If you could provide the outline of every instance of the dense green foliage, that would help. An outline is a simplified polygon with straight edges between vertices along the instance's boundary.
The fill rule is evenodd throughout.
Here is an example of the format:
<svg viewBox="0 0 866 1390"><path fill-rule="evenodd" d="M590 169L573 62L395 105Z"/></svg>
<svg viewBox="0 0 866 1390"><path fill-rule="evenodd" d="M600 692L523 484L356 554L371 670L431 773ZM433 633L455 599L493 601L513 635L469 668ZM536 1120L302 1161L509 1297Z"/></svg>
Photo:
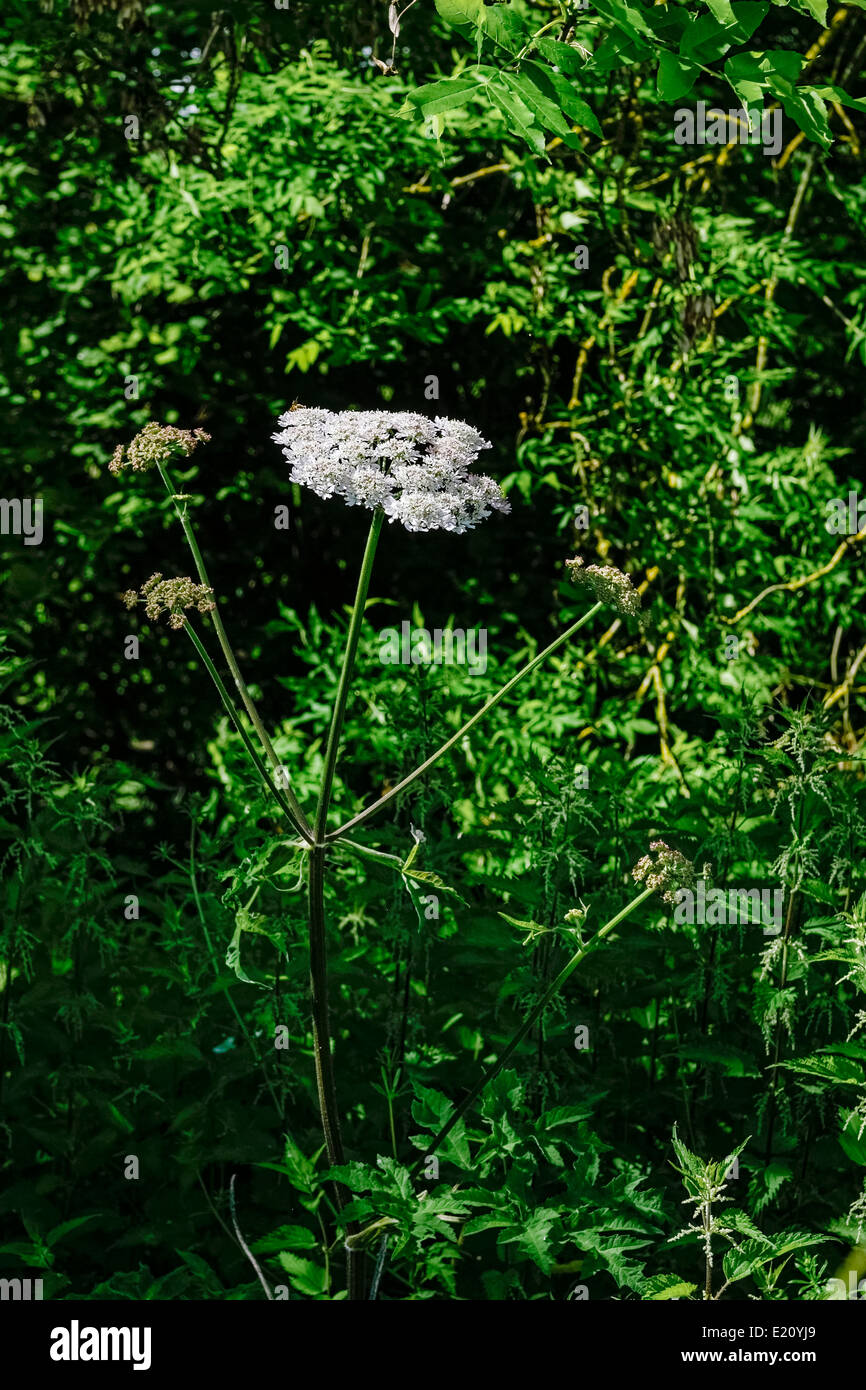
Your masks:
<svg viewBox="0 0 866 1390"><path fill-rule="evenodd" d="M331 1006L348 1184L372 1265L389 1237L380 1298L526 1299L704 1297L706 1238L715 1243L714 1295L816 1300L866 1229L866 895L863 785L865 516L833 532L831 500L856 492L866 429L861 409L866 354L864 4L604 1L585 11L546 1L418 0L402 17L392 62L387 3L168 5L137 0L11 0L2 19L0 206L5 302L0 332L0 396L6 409L2 497L44 498L43 544L0 536L3 588L0 960L0 1273L44 1270L47 1296L261 1299L261 1284L233 1235L228 1186L236 1173L237 1219L269 1283L302 1298L344 1298L344 1257L322 1147L312 1055L303 865L184 635L125 612L118 595L152 574L190 571L175 513L152 475L113 477L110 455L152 419L207 430L213 439L178 470L235 650L303 806L312 807L368 517L292 486L270 432L289 404L430 411L471 421L493 444L480 463L505 486L513 511L461 537L386 529L377 558L336 781L334 815L344 820L400 780L587 606L563 570L571 555L622 568L644 590L642 627L604 611L357 837L403 861L420 830L416 868L451 888L429 921L388 863L333 851L327 894ZM439 1152L441 1173L409 1180L426 1144L570 956L564 916L584 902L588 936L637 896L630 869L659 836L727 886L781 889L784 926L678 924L661 899L649 899L590 955ZM381 665L379 631L402 622L488 630L487 671ZM674 144L677 108L780 103L782 149ZM738 1150L712 1230L682 1200L713 1201Z"/></svg>

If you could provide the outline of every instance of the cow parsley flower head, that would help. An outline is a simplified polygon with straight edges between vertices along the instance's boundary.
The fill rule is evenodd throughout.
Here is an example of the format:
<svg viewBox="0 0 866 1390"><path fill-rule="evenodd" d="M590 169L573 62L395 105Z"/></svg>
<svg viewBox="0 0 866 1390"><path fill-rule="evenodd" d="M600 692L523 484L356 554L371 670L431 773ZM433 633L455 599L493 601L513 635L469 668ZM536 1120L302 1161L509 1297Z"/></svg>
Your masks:
<svg viewBox="0 0 866 1390"><path fill-rule="evenodd" d="M291 464L290 481L309 487L325 500L337 495L349 504L374 509L381 506L391 522L399 522L409 531L448 530L459 534L475 526L495 511L508 512L511 508L494 479L468 471L482 449L491 447L474 428L464 422L407 412L367 411L332 412L323 408L293 407L279 418L280 431L272 435Z"/></svg>
<svg viewBox="0 0 866 1390"><path fill-rule="evenodd" d="M118 445L108 466L111 473L118 474L128 468L136 472L147 471L160 464L165 465L175 458L189 456L199 443L209 441L211 436L202 429L190 431L151 422L126 446Z"/></svg>

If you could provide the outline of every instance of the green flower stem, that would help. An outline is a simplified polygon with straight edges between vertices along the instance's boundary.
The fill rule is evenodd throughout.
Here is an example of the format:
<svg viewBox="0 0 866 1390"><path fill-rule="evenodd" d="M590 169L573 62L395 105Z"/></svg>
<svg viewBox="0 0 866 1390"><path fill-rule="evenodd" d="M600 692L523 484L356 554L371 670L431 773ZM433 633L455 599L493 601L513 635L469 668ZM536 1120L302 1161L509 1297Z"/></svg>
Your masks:
<svg viewBox="0 0 866 1390"><path fill-rule="evenodd" d="M277 772L282 766L244 681L221 619L218 606L212 610L211 615L222 651L248 715L254 727L272 767ZM204 562L185 506L177 502L178 495L165 467L159 463L159 472L183 528L201 583L212 589ZM292 809L292 818L305 839L312 841L311 828L290 786L287 790L287 800ZM215 605L217 600L214 592Z"/></svg>
<svg viewBox="0 0 866 1390"><path fill-rule="evenodd" d="M207 651L188 620L184 627L199 657L211 676L226 710L242 740L246 750L264 783L269 789L289 821L307 843L311 843L309 834L298 821L290 805L272 780L252 741L243 726L226 688Z"/></svg>
<svg viewBox="0 0 866 1390"><path fill-rule="evenodd" d="M329 1023L326 924L324 902L325 848L324 837L351 678L358 646L377 543L384 523L384 511L378 507L373 515L360 573L326 747L325 762L315 820L315 843L309 854L309 945L315 1064L320 1114L329 1162L332 1167L342 1165L344 1161ZM361 1279L363 1252L352 1248L348 1241L358 1230L357 1223L348 1223L346 1246L348 1294L351 1301L363 1298ZM341 1210L351 1196L338 1183L335 1193L338 1206Z"/></svg>
<svg viewBox="0 0 866 1390"><path fill-rule="evenodd" d="M546 1007L586 956L599 945L604 938L654 892L655 888L647 888L595 933L589 942L581 946L549 985L512 1038L495 1064L481 1079L463 1100L412 1169L410 1175L413 1179L425 1164L428 1157L437 1150L454 1127L510 1059Z"/></svg>
<svg viewBox="0 0 866 1390"><path fill-rule="evenodd" d="M375 554L385 517L383 508L375 508L363 558L354 605L350 621L343 661L325 754L325 765L315 819L315 840L317 844L325 844L327 819L350 683L359 641Z"/></svg>
<svg viewBox="0 0 866 1390"><path fill-rule="evenodd" d="M517 685L522 679L533 671L593 617L604 605L598 601L592 608L558 637L513 677L447 741L422 764L378 800L352 818L337 830L326 836L326 842L334 842L369 819L427 771L442 757Z"/></svg>

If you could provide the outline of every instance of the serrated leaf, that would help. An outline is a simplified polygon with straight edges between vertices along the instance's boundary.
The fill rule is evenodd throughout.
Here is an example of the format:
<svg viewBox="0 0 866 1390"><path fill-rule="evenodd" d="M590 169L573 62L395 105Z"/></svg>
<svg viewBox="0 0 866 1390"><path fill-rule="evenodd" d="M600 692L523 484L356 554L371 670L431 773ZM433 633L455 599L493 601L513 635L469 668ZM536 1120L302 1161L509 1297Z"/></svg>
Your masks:
<svg viewBox="0 0 866 1390"><path fill-rule="evenodd" d="M815 1056L792 1062L779 1063L779 1066L799 1074L815 1076L836 1084L862 1085L864 1078L863 1068L855 1061L847 1057L831 1056Z"/></svg>
<svg viewBox="0 0 866 1390"><path fill-rule="evenodd" d="M416 1097L411 1108L413 1120L423 1128L438 1132L448 1121L456 1107L446 1096L432 1088L428 1088L415 1084ZM450 1161L465 1169L471 1167L471 1158L464 1120L461 1119L436 1151L441 1160Z"/></svg>
<svg viewBox="0 0 866 1390"><path fill-rule="evenodd" d="M562 137L569 137L572 133L570 128L554 98L555 90L547 74L548 70L539 64L526 59L519 74L502 73L502 78L517 97L521 99L541 126Z"/></svg>
<svg viewBox="0 0 866 1390"><path fill-rule="evenodd" d="M535 46L542 56L568 76L575 76L585 72L587 65L587 55L577 48L554 39L546 38L539 38L536 42Z"/></svg>
<svg viewBox="0 0 866 1390"><path fill-rule="evenodd" d="M500 1245L513 1244L545 1273L549 1273L556 1257L550 1246L549 1233L559 1218L559 1212L548 1208L537 1208L526 1221L501 1233L498 1239Z"/></svg>
<svg viewBox="0 0 866 1390"><path fill-rule="evenodd" d="M284 1225L250 1244L253 1252L262 1254L275 1253L286 1249L291 1250L312 1249L317 1248L319 1241L316 1235L306 1227L295 1225Z"/></svg>
<svg viewBox="0 0 866 1390"><path fill-rule="evenodd" d="M479 90L479 84L475 77L458 76L437 81L415 89L407 95L407 102L418 110L424 119L443 113L463 105Z"/></svg>
<svg viewBox="0 0 866 1390"><path fill-rule="evenodd" d="M794 1251L825 1243L826 1237L813 1235L803 1232L789 1232L772 1237L769 1245L752 1240L745 1241L735 1249L727 1252L724 1257L723 1266L726 1279L734 1281L747 1277L761 1267Z"/></svg>
<svg viewBox="0 0 866 1390"><path fill-rule="evenodd" d="M293 1286L300 1292L310 1297L317 1297L327 1290L327 1273L325 1268L283 1249L278 1256L280 1263L287 1273Z"/></svg>
<svg viewBox="0 0 866 1390"><path fill-rule="evenodd" d="M521 98L512 91L501 74L486 84L487 95L505 117L510 130L524 139L534 152L540 154L544 153L544 134L542 129L535 124L533 113Z"/></svg>
<svg viewBox="0 0 866 1390"><path fill-rule="evenodd" d="M641 1286L640 1292L642 1300L651 1301L658 1301L689 1298L697 1291L697 1285L683 1281L679 1276L672 1274L660 1274L649 1277Z"/></svg>

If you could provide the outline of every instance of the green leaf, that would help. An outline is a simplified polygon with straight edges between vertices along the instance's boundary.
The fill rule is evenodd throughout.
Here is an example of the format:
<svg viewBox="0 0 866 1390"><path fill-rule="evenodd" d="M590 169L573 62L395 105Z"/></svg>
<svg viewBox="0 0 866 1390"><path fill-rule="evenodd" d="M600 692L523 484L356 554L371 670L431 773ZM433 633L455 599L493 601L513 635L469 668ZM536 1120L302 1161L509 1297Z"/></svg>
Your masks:
<svg viewBox="0 0 866 1390"><path fill-rule="evenodd" d="M450 24L456 26L468 24L473 25L478 24L482 21L484 8L482 0L435 0L435 7L440 16Z"/></svg>
<svg viewBox="0 0 866 1390"><path fill-rule="evenodd" d="M761 54L749 52L735 55L726 61L724 71L726 77L743 105L751 107L761 103L764 94L768 89L767 75L759 65Z"/></svg>
<svg viewBox="0 0 866 1390"><path fill-rule="evenodd" d="M292 1285L300 1292L309 1297L316 1297L324 1294L327 1288L327 1273L325 1268L294 1254L286 1249L279 1253L279 1261L288 1274Z"/></svg>
<svg viewBox="0 0 866 1390"><path fill-rule="evenodd" d="M813 17L822 27L826 26L828 4L828 0L803 0L803 2Z"/></svg>
<svg viewBox="0 0 866 1390"><path fill-rule="evenodd" d="M97 1219L95 1214L72 1218L51 1229L45 1237L45 1244L50 1248L59 1242L67 1234L93 1220Z"/></svg>
<svg viewBox="0 0 866 1390"><path fill-rule="evenodd" d="M542 56L559 69L564 74L571 76L577 76L587 71L587 58L585 53L569 44L553 39L542 37L537 40L535 46Z"/></svg>
<svg viewBox="0 0 866 1390"><path fill-rule="evenodd" d="M719 22L726 27L733 26L736 22L732 7L730 0L707 0L708 5L712 13Z"/></svg>
<svg viewBox="0 0 866 1390"><path fill-rule="evenodd" d="M423 1128L437 1132L447 1123L455 1108L454 1104L444 1095L432 1088L428 1088L415 1084L416 1097L411 1106L413 1120ZM471 1157L464 1119L461 1119L437 1150L440 1159L452 1161L465 1170L471 1166Z"/></svg>
<svg viewBox="0 0 866 1390"><path fill-rule="evenodd" d="M418 110L424 118L443 113L465 104L473 94L479 91L479 83L475 77L458 76L453 78L446 78L415 89L407 94L407 102Z"/></svg>
<svg viewBox="0 0 866 1390"><path fill-rule="evenodd" d="M697 1156L690 1152L677 1136L677 1130L675 1124L672 1139L672 1145L679 1163L679 1171L695 1180L703 1178L706 1172L706 1164Z"/></svg>
<svg viewBox="0 0 866 1390"><path fill-rule="evenodd" d="M253 1252L263 1254L275 1253L285 1249L294 1250L317 1248L319 1241L316 1235L307 1228L296 1225L283 1225L267 1235L260 1238L250 1245Z"/></svg>
<svg viewBox="0 0 866 1390"><path fill-rule="evenodd" d="M802 93L810 92L821 98L861 111L866 111L866 98L853 98L837 86L828 84L820 86L803 86L797 89ZM835 897L826 899L835 903ZM864 8L866 8L866 0L864 0Z"/></svg>
<svg viewBox="0 0 866 1390"><path fill-rule="evenodd" d="M555 1255L550 1240L550 1231L559 1218L559 1214L555 1209L540 1207L535 1210L527 1220L502 1232L497 1240L500 1245L513 1244L545 1273L549 1274L555 1259Z"/></svg>
<svg viewBox="0 0 866 1390"><path fill-rule="evenodd" d="M640 1290L642 1299L648 1301L658 1301L676 1299L690 1298L697 1291L697 1285L683 1281L679 1276L672 1274L659 1274L650 1277L642 1284Z"/></svg>
<svg viewBox="0 0 866 1390"><path fill-rule="evenodd" d="M862 1112L841 1110L840 1115L843 1120L843 1126L838 1138L844 1153L854 1162L866 1167L866 1125Z"/></svg>
<svg viewBox="0 0 866 1390"><path fill-rule="evenodd" d="M586 128L599 137L602 138L602 130L597 118L589 106L566 78L562 74L550 69L547 76L555 91L555 95L564 114L577 124Z"/></svg>
<svg viewBox="0 0 866 1390"><path fill-rule="evenodd" d="M864 1080L863 1069L857 1062L848 1058L828 1055L820 1055L802 1059L796 1062L780 1062L779 1066L797 1073L818 1077L834 1084L862 1085Z"/></svg>
<svg viewBox="0 0 866 1390"><path fill-rule="evenodd" d="M511 90L502 74L488 82L486 89L488 96L504 115L510 130L525 140L536 153L543 154L545 142L542 129L535 124L533 114L522 99Z"/></svg>
<svg viewBox="0 0 866 1390"><path fill-rule="evenodd" d="M761 1267L794 1251L825 1243L826 1237L813 1235L803 1232L790 1232L773 1236L769 1245L755 1240L746 1240L736 1248L727 1252L723 1261L723 1268L726 1279L734 1281L747 1277Z"/></svg>
<svg viewBox="0 0 866 1390"><path fill-rule="evenodd" d="M657 93L663 100L676 101L690 91L701 70L694 64L663 50L659 55L659 64L657 76Z"/></svg>
<svg viewBox="0 0 866 1390"><path fill-rule="evenodd" d="M214 1271L201 1256L193 1252L178 1249L177 1253L191 1270L206 1284L220 1288L222 1287L219 1279Z"/></svg>
<svg viewBox="0 0 866 1390"><path fill-rule="evenodd" d="M632 38L646 36L655 39L656 35L642 12L629 4L624 0L595 0L594 9L600 14L611 21Z"/></svg>
<svg viewBox="0 0 866 1390"><path fill-rule="evenodd" d="M243 909L237 915L236 920L237 924L226 952L226 964L242 982L265 988L269 987L270 982L264 979L255 979L245 972L241 964L240 955L240 945L242 934L251 929L248 923L248 917Z"/></svg>
<svg viewBox="0 0 866 1390"><path fill-rule="evenodd" d="M541 126L564 138L571 137L572 132L555 99L555 90L547 75L549 71L539 64L526 59L519 74L503 73L502 77L514 95L524 103Z"/></svg>

